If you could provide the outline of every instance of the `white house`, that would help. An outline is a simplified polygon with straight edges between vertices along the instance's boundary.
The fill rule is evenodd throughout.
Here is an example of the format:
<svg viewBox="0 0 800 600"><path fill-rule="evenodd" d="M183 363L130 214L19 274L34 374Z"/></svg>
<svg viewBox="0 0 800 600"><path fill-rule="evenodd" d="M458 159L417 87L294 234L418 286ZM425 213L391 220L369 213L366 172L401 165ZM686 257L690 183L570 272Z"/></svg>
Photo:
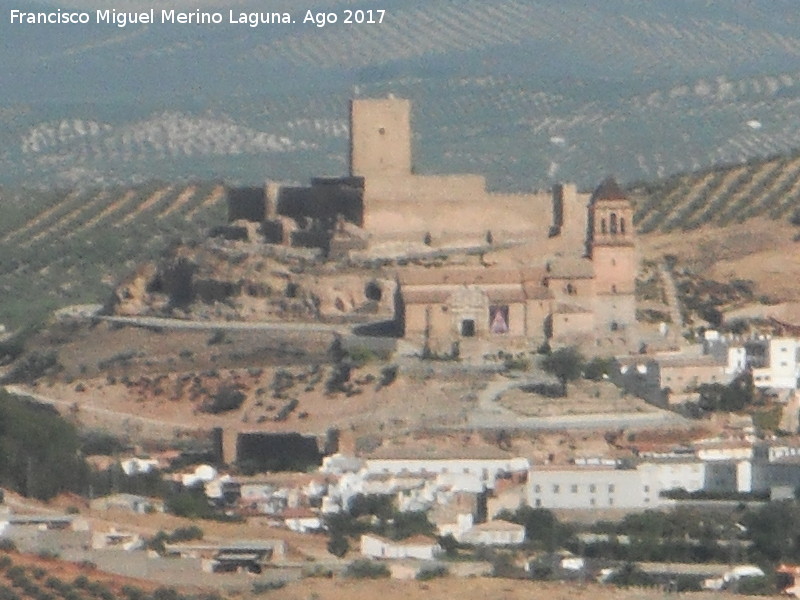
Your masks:
<svg viewBox="0 0 800 600"><path fill-rule="evenodd" d="M525 539L525 527L522 525L502 520L495 520L475 525L459 537L457 541L474 545L500 546L517 545L522 544Z"/></svg>
<svg viewBox="0 0 800 600"><path fill-rule="evenodd" d="M159 468L159 462L155 459L143 459L134 457L132 458L124 459L120 461L120 466L124 473L128 476L147 473Z"/></svg>
<svg viewBox="0 0 800 600"><path fill-rule="evenodd" d="M153 512L164 512L164 505L163 501L133 494L119 493L97 498L90 501L90 508L93 510L124 510L142 514Z"/></svg>
<svg viewBox="0 0 800 600"><path fill-rule="evenodd" d="M402 540L391 540L375 534L363 534L361 538L361 554L368 557L383 559L405 559L412 558L422 560L432 560L441 554L443 550L439 544L434 539L427 536L418 535Z"/></svg>
<svg viewBox="0 0 800 600"><path fill-rule="evenodd" d="M92 534L92 549L96 550L101 549L112 549L129 551L141 548L143 544L140 536L136 533L124 531L117 531L114 527L107 531L94 531Z"/></svg>
<svg viewBox="0 0 800 600"><path fill-rule="evenodd" d="M619 469L601 466L584 467L572 466L556 468L552 467L536 468L531 471L528 486L528 501L531 506L553 509L631 508L645 508L660 504L659 490L647 488L643 481L641 472L636 469Z"/></svg>
<svg viewBox="0 0 800 600"><path fill-rule="evenodd" d="M643 509L670 503L672 501L661 496L662 492L673 489L682 489L692 492L704 489L706 478L706 468L703 462L693 457L676 460L654 460L642 463L631 469L620 469L605 465L597 465L532 468L528 484L528 501L531 506L558 509L626 508Z"/></svg>
<svg viewBox="0 0 800 600"><path fill-rule="evenodd" d="M754 386L762 388L793 389L798 389L798 378L800 378L800 339L794 338L774 338L769 341L768 360L768 367L753 369Z"/></svg>
<svg viewBox="0 0 800 600"><path fill-rule="evenodd" d="M517 473L527 473L530 468L530 462L525 458L502 459L367 459L365 469L371 473L402 474L453 474L470 475L477 478L488 488L493 488L495 480L501 475Z"/></svg>
<svg viewBox="0 0 800 600"><path fill-rule="evenodd" d="M218 476L218 472L213 466L204 464L202 465L198 465L192 473L180 474L180 481L184 487L192 487L199 484L205 484L213 480Z"/></svg>
<svg viewBox="0 0 800 600"><path fill-rule="evenodd" d="M288 509L282 513L281 517L285 525L289 530L301 533L310 533L320 531L324 529L324 525L322 519L315 513L309 509L303 508Z"/></svg>

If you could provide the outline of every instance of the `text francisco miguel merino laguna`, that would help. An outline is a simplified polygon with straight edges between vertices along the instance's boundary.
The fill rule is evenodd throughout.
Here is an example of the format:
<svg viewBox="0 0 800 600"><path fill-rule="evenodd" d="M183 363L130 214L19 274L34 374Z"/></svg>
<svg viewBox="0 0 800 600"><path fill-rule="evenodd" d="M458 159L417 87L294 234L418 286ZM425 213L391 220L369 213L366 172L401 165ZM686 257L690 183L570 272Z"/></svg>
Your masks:
<svg viewBox="0 0 800 600"><path fill-rule="evenodd" d="M80 11L56 10L45 12L32 12L13 9L10 13L10 23L23 25L48 24L86 24L90 23L111 24L121 27L131 24L234 24L240 24L256 27L263 24L289 24L297 22L313 24L318 27L338 22L378 23L382 22L385 10L355 11L351 10L341 11L343 15L338 15L334 12L317 13L310 10L302 11L303 18L296 21L290 12L241 12L230 10L226 16L222 12L194 11L177 11L173 9L149 10L138 12L130 12L113 9L106 9L90 12Z"/></svg>

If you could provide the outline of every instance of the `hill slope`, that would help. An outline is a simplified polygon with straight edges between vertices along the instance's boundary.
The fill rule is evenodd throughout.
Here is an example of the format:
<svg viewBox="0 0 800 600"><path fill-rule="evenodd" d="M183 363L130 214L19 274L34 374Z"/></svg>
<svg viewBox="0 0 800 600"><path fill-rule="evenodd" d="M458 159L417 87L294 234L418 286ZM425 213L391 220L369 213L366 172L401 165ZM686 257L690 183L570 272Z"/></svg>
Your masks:
<svg viewBox="0 0 800 600"><path fill-rule="evenodd" d="M118 279L133 270L137 264L162 253L172 239L195 238L210 225L225 222L224 191L219 183L166 184L160 181L136 186L109 188L80 188L45 192L22 189L0 189L0 277L0 322L13 327L38 321L50 310L72 304L105 302Z"/></svg>
<svg viewBox="0 0 800 600"><path fill-rule="evenodd" d="M704 225L725 226L742 222L755 217L795 220L800 213L800 154L763 160L752 160L747 163L674 176L654 184L634 186L631 191L637 206L635 218L640 233L663 232L695 229Z"/></svg>

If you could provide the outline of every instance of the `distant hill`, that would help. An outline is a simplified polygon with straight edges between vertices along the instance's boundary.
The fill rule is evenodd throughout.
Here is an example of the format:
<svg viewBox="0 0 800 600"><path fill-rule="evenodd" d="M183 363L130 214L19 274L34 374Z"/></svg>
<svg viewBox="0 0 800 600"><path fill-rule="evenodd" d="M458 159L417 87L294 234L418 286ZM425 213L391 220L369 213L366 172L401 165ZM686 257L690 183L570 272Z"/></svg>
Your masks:
<svg viewBox="0 0 800 600"><path fill-rule="evenodd" d="M793 0L733 0L723 3L671 0L669 4L616 0L602 2L534 0L392 0L382 25L194 26L155 25L120 28L110 25L42 27L11 25L5 17L16 4L0 0L0 32L5 44L0 79L5 83L0 105L0 184L35 186L135 183L157 178L169 181L216 178L256 184L266 177L302 181L313 175L345 173L348 98L393 93L414 100L416 168L421 172L478 172L487 175L492 187L515 190L545 187L557 180L574 180L587 189L611 172L622 181L644 180L791 151L800 135L800 15ZM240 1L235 10L291 10L298 21L305 15L286 0ZM315 0L308 9L338 11L353 4L342 0Z"/></svg>
<svg viewBox="0 0 800 600"><path fill-rule="evenodd" d="M741 164L704 170L693 173L678 175L648 185L635 185L629 190L636 203L635 221L640 233L661 232L696 229L704 225L723 226L742 222L755 217L765 217L775 219L800 219L800 153L787 156L751 161Z"/></svg>

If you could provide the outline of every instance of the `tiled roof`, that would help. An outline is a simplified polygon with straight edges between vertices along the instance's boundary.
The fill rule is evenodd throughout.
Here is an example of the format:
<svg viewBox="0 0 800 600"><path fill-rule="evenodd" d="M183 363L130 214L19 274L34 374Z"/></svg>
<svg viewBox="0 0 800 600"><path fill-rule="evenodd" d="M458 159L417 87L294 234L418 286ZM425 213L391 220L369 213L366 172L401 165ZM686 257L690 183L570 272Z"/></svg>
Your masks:
<svg viewBox="0 0 800 600"><path fill-rule="evenodd" d="M608 200L627 200L627 196L619 186L613 176L609 176L597 187L592 196L592 202Z"/></svg>

